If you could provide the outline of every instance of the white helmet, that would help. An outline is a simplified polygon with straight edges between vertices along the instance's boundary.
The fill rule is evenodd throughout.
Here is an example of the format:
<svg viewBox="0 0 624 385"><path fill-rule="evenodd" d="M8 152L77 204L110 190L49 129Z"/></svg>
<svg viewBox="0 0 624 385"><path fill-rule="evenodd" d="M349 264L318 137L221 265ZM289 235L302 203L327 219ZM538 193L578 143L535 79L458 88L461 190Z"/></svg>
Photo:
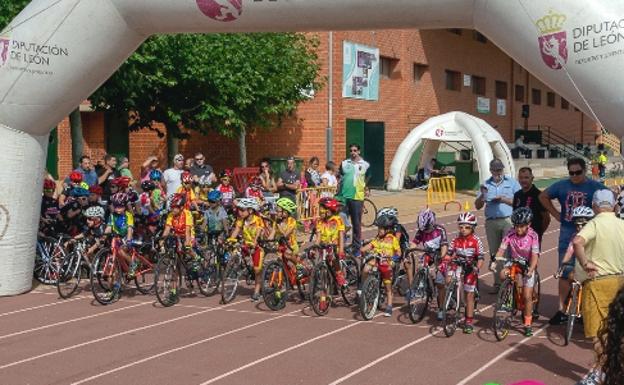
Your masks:
<svg viewBox="0 0 624 385"><path fill-rule="evenodd" d="M103 219L105 215L105 212L103 208L99 206L91 206L85 210L84 215L87 217L99 217Z"/></svg>
<svg viewBox="0 0 624 385"><path fill-rule="evenodd" d="M464 212L459 215L457 220L458 224L465 224L475 226L477 225L477 218L473 213L469 212Z"/></svg>
<svg viewBox="0 0 624 385"><path fill-rule="evenodd" d="M573 209L572 213L572 217L573 219L582 218L590 219L594 217L595 215L594 211L590 207L584 206L578 206Z"/></svg>
<svg viewBox="0 0 624 385"><path fill-rule="evenodd" d="M251 209L255 211L259 211L259 204L256 198L242 198L236 201L236 207L242 209Z"/></svg>
<svg viewBox="0 0 624 385"><path fill-rule="evenodd" d="M398 211L396 208L392 207L384 207L379 210L376 215L376 218L381 218L379 217L386 216L393 217L398 219Z"/></svg>

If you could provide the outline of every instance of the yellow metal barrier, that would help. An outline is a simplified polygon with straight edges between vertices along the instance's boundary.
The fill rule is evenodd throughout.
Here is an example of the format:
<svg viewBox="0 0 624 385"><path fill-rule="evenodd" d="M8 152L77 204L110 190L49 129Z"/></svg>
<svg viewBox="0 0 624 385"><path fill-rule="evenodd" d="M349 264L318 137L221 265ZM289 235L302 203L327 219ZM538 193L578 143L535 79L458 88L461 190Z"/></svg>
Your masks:
<svg viewBox="0 0 624 385"><path fill-rule="evenodd" d="M456 200L456 180L454 176L445 176L443 177L434 177L429 179L427 191L427 205L430 206L434 204L444 204L444 208L446 211L448 203L453 203L458 205L459 210L461 210L461 203Z"/></svg>
<svg viewBox="0 0 624 385"><path fill-rule="evenodd" d="M298 219L300 221L312 220L319 217L319 200L324 197L333 197L336 192L336 186L332 187L322 187L301 189L297 191L296 199Z"/></svg>

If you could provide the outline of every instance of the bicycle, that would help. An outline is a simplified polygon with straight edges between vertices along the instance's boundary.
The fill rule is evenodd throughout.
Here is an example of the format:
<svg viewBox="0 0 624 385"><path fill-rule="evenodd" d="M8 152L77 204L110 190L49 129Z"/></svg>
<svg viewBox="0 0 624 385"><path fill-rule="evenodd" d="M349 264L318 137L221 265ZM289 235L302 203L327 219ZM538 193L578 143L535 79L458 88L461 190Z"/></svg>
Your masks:
<svg viewBox="0 0 624 385"><path fill-rule="evenodd" d="M205 233L201 232L197 232L196 239L198 244L197 251L202 257L200 271L197 282L200 292L205 296L209 296L215 293L217 289L221 286L221 278L224 265L220 257L223 255L223 240L224 234L222 231Z"/></svg>
<svg viewBox="0 0 624 385"><path fill-rule="evenodd" d="M364 266L373 259L376 259L377 263L376 265L371 267L367 277L361 285L361 294L359 298L359 309L360 313L365 320L372 320L378 308L380 311L387 298L386 289L381 276L378 266L381 260L381 256L377 254L369 254L364 260Z"/></svg>
<svg viewBox="0 0 624 385"><path fill-rule="evenodd" d="M278 246L274 249L279 253L279 258L268 263L265 267L263 272L262 287L262 293L264 301L268 308L275 311L284 308L289 295L288 292L296 287L302 302L305 301L305 286L310 280L310 276L314 266L314 261L308 259L308 254L303 254L301 259L305 272L301 277L298 276L293 263L286 258L286 251L288 246L284 238L271 241Z"/></svg>
<svg viewBox="0 0 624 385"><path fill-rule="evenodd" d="M75 293L84 274L89 280L92 271L91 264L86 255L88 248L88 242L85 238L74 243L72 251L67 254L63 260L59 273L59 278L57 281L57 290L61 298L66 299L70 298Z"/></svg>
<svg viewBox="0 0 624 385"><path fill-rule="evenodd" d="M311 276L309 299L311 307L316 314L320 316L326 315L333 300L333 294L338 291L338 285L336 281L336 271L333 266L334 258L337 258L335 245L314 245L305 250L308 259L318 261L313 270ZM344 301L347 306L353 306L356 302L356 290L359 283L359 266L357 261L354 257L349 255L339 262L347 283L347 288L340 287L339 290Z"/></svg>
<svg viewBox="0 0 624 385"><path fill-rule="evenodd" d="M65 241L69 239L69 236L61 234L57 237L42 236L37 239L34 269L34 276L36 280L43 284L50 285L56 285L58 280L58 276L61 265L67 254L63 245Z"/></svg>
<svg viewBox="0 0 624 385"><path fill-rule="evenodd" d="M362 226L367 227L373 227L374 223L377 216L377 208L373 201L368 198L364 198L362 206Z"/></svg>
<svg viewBox="0 0 624 385"><path fill-rule="evenodd" d="M517 274L525 274L528 269L526 262L514 261L511 266L504 281L503 281L497 294L497 299L494 310L493 328L497 341L503 341L508 335L515 316L518 311L522 312L524 309L524 299L521 291L518 291L516 285L516 278ZM535 284L532 299L534 308L539 305L539 301L541 288L540 277L537 269L534 273Z"/></svg>
<svg viewBox="0 0 624 385"><path fill-rule="evenodd" d="M413 248L406 250L406 257L414 252L421 252L425 253L420 258L418 271L415 273L411 289L412 293L408 300L408 314L411 321L415 323L422 321L428 309L433 298L437 298L438 290L432 274L435 274L437 264L440 258L440 252L425 249ZM416 265L414 260L413 266Z"/></svg>
<svg viewBox="0 0 624 385"><path fill-rule="evenodd" d="M574 279L571 283L571 287L565 305L565 310L564 312L567 316L566 328L564 336L564 346L567 346L571 340L574 326L576 319L581 317L581 306L582 284L578 281ZM565 268L566 264L563 264L553 276L557 279L561 279L563 269Z"/></svg>
<svg viewBox="0 0 624 385"><path fill-rule="evenodd" d="M123 285L128 285L132 280L136 288L141 294L150 294L153 290L155 286L154 267L154 263L137 251L137 247L143 246L143 242L137 241L124 242L119 236L109 236L106 241L108 243L95 255L90 278L91 290L97 302L103 305L107 305L117 301L120 297ZM125 258L119 256L119 248L125 245L130 255L131 262L137 265L133 275L129 275L129 265Z"/></svg>
<svg viewBox="0 0 624 385"><path fill-rule="evenodd" d="M442 307L443 314L442 321L442 327L446 336L451 337L455 332L460 321L461 307L463 301L463 297L461 292L462 286L460 282L461 275L468 273L476 267L472 265L468 265L468 261L464 258L460 257L449 261L449 270L455 265L455 269L451 275L451 280L445 287L445 298ZM478 306L479 298L478 283L474 293L474 303L475 313Z"/></svg>
<svg viewBox="0 0 624 385"><path fill-rule="evenodd" d="M226 243L224 252L221 257L221 263L225 266L222 270L221 283L221 289L222 303L226 304L230 302L236 297L239 280L244 275L247 285L252 285L255 280L255 274L252 267L247 261L246 257L250 257L248 248L243 248L239 241L236 242L230 242Z"/></svg>

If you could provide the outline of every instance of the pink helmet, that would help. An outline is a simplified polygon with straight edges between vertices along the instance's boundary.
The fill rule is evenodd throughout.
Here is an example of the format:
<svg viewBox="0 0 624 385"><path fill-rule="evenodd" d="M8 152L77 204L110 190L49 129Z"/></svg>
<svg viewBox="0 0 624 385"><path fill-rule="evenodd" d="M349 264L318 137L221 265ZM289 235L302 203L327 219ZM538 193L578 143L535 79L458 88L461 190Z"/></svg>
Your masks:
<svg viewBox="0 0 624 385"><path fill-rule="evenodd" d="M436 218L435 213L431 210L427 208L421 211L418 216L418 229L422 231L423 230L433 227L436 223Z"/></svg>
<svg viewBox="0 0 624 385"><path fill-rule="evenodd" d="M464 212L459 215L457 219L458 224L466 224L474 226L478 225L477 224L477 219L475 215L473 213L469 212Z"/></svg>

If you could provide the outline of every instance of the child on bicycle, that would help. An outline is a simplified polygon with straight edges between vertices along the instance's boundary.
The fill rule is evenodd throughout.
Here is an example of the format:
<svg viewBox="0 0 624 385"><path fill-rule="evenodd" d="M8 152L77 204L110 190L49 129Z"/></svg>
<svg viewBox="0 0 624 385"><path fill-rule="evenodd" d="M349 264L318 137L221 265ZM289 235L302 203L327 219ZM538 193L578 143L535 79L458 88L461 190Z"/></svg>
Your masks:
<svg viewBox="0 0 624 385"><path fill-rule="evenodd" d="M233 187L231 184L231 171L227 169L220 173L220 184L215 189L222 193L222 204L224 208L227 212L231 212L234 206L235 192Z"/></svg>
<svg viewBox="0 0 624 385"><path fill-rule="evenodd" d="M208 195L211 191L211 176L207 175L203 175L197 180L197 185L195 189L195 194L197 198L197 202L201 209L208 207L209 205Z"/></svg>
<svg viewBox="0 0 624 385"><path fill-rule="evenodd" d="M192 210L197 210L197 198L195 192L193 188L193 178L192 174L188 171L184 171L181 175L181 179L182 185L177 189L176 193L183 194L185 199L185 209Z"/></svg>
<svg viewBox="0 0 624 385"><path fill-rule="evenodd" d="M73 238L74 241L86 238L90 244L85 256L90 264L91 261L91 257L100 246L100 242L105 232L106 227L104 222L105 216L105 211L103 207L99 206L91 206L84 211L84 216L86 220L86 226L84 231Z"/></svg>
<svg viewBox="0 0 624 385"><path fill-rule="evenodd" d="M473 333L473 323L475 307L475 291L478 285L478 278L479 270L482 266L484 257L484 249L481 240L475 235L475 231L477 224L477 218L472 212L463 212L457 219L459 231L459 236L454 239L450 244L447 258L442 261L439 268L439 272L446 277L446 283L450 282L452 275L459 273L456 266L452 263L454 258L460 258L466 261L462 285L466 297L464 333L469 334ZM441 290L443 299L445 294L444 286ZM439 311L438 316L438 320L442 320L442 315Z"/></svg>
<svg viewBox="0 0 624 385"><path fill-rule="evenodd" d="M540 248L538 235L530 226L533 216L532 211L527 207L519 207L512 213L511 220L514 227L508 233L503 239L494 259L502 260L508 254L508 258L500 274L501 280L504 280L509 274L514 263L520 264L522 270L520 276L516 275L516 288L523 293L524 305L524 336L533 336L532 324L533 310L533 288L535 284L535 272L537 268ZM491 271L495 267L491 263L490 267Z"/></svg>
<svg viewBox="0 0 624 385"><path fill-rule="evenodd" d="M362 255L369 252L378 254L380 258L379 263L375 258L371 258L363 267L361 281L364 282L372 268L377 265L387 293L387 303L384 316L391 317L393 309L392 303L393 299L392 286L394 259L401 254L399 240L395 233L397 223L397 217L385 214L378 217L374 222L378 228L378 233L376 237L366 245L361 248ZM358 292L358 295L362 294Z"/></svg>
<svg viewBox="0 0 624 385"><path fill-rule="evenodd" d="M334 246L337 253L338 258L334 258L334 267L336 274L336 280L338 285L342 287L347 287L348 285L341 267L340 262L345 257L344 250L344 245L345 227L344 223L339 215L340 205L338 201L334 198L324 197L319 200L319 211L320 217L316 224L314 244L325 246L330 245Z"/></svg>
<svg viewBox="0 0 624 385"><path fill-rule="evenodd" d="M436 216L434 212L428 208L420 211L417 222L418 229L412 242L413 247L422 246L426 251L430 264L439 263L434 257L437 254L439 259L447 255L448 249L448 240L446 231L443 226L436 224ZM409 287L406 300L409 301L409 297L413 295L411 289L413 282L414 269L412 266L415 262L412 257L404 259L403 264L407 275ZM438 289L438 306L442 306L444 299L443 292L445 279L440 275L434 280ZM425 262L426 256L422 255L423 261L419 261L421 264Z"/></svg>
<svg viewBox="0 0 624 385"><path fill-rule="evenodd" d="M255 282L254 291L251 297L252 302L257 302L260 298L260 293L262 282L262 272L264 252L258 244L259 239L264 230L264 223L261 217L257 214L259 210L259 206L257 200L252 198L243 198L236 201L236 205L238 218L227 242L235 242L240 234L242 237L243 252L251 256L252 264L255 275Z"/></svg>
<svg viewBox="0 0 624 385"><path fill-rule="evenodd" d="M563 257L561 267L557 273L555 278L563 278L568 279L571 283L574 279L574 268L575 264L574 251L572 242L571 240ZM585 206L578 206L572 210L572 219L575 224L577 232L581 230L590 220L594 218L595 214L592 208ZM575 233L571 239L574 239ZM563 310L563 303L562 308Z"/></svg>
<svg viewBox="0 0 624 385"><path fill-rule="evenodd" d="M220 191L216 190L212 190L207 194L208 206L204 211L204 221L206 225L206 229L209 234L219 233L228 230L228 216L221 204L222 195Z"/></svg>
<svg viewBox="0 0 624 385"><path fill-rule="evenodd" d="M111 204L113 208L108 221L105 231L106 234L112 234L126 240L127 243L131 243L133 238L134 228L134 217L131 211L127 208L129 197L128 199L128 194L121 192L111 196ZM129 265L128 276L132 277L137 267L137 264L132 262L126 246L120 244L119 249L119 255L123 257Z"/></svg>
<svg viewBox="0 0 624 385"><path fill-rule="evenodd" d="M300 278L304 276L304 267L300 258L298 255L299 247L296 236L297 223L294 217L297 212L297 205L289 198L283 197L278 199L276 203L277 209L276 218L269 239L284 239L286 242L286 248L283 255L294 264L296 268L297 277Z"/></svg>

